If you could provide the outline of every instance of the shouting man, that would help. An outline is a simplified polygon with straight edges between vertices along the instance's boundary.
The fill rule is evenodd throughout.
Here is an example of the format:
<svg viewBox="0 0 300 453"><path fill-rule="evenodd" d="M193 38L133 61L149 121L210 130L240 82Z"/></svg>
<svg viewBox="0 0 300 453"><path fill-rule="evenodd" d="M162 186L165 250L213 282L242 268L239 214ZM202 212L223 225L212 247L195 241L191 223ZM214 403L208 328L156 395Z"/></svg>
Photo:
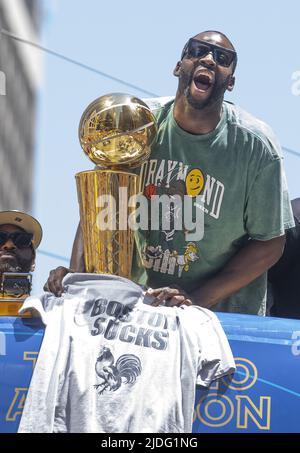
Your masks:
<svg viewBox="0 0 300 453"><path fill-rule="evenodd" d="M280 147L272 131L267 125L236 106L224 101L224 93L234 89L237 58L236 51L230 40L222 33L215 31L205 31L189 39L174 70L174 74L178 79L178 88L175 99L161 106L156 113L159 128L157 140L152 149L150 159L141 167L141 181L145 196L151 199L151 194L184 194L194 198L201 195L200 209L204 212L204 235L200 241L190 241L186 230L151 231L141 234L136 249L133 279L141 284L147 282L155 299L153 305L165 304L170 305L193 304L219 311L265 315L266 305L266 272L281 256L285 241L285 230L294 226L282 162ZM81 230L79 226L73 250L70 268L84 273L83 252ZM48 282L48 288L58 294L61 290L61 281L68 269L60 267L51 273ZM175 212L162 213L174 218Z"/></svg>

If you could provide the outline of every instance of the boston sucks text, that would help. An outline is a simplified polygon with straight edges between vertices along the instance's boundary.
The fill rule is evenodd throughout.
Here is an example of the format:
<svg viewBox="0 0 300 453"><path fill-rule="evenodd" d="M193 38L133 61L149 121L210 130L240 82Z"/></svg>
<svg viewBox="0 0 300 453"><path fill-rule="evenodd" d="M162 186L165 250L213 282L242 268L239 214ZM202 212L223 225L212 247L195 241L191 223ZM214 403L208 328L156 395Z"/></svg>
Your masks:
<svg viewBox="0 0 300 453"><path fill-rule="evenodd" d="M125 306L117 301L108 301L105 297L95 301L90 314L90 318L96 318L92 320L93 324L91 332L91 336L103 335L106 340L113 340L117 338L121 341L144 347L160 350L164 350L168 347L169 332L177 330L180 320L176 317L170 316L154 311L139 310L135 311L132 306Z"/></svg>

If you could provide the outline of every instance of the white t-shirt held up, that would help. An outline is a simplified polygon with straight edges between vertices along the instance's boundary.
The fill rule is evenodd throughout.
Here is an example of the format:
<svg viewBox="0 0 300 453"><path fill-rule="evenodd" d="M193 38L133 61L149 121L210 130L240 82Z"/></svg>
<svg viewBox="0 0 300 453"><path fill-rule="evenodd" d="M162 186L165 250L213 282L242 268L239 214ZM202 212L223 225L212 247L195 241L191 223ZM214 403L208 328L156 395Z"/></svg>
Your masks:
<svg viewBox="0 0 300 453"><path fill-rule="evenodd" d="M133 282L118 276L90 274L68 274L63 280L64 292L60 299L47 292L40 297L30 297L25 301L21 311L33 308L38 311L46 327L44 338L31 382L18 432L135 433L170 433L191 432L196 384L209 386L212 380L233 372L235 368L233 357L225 334L215 314L208 310L194 306L172 307L154 307L147 305L143 290Z"/></svg>

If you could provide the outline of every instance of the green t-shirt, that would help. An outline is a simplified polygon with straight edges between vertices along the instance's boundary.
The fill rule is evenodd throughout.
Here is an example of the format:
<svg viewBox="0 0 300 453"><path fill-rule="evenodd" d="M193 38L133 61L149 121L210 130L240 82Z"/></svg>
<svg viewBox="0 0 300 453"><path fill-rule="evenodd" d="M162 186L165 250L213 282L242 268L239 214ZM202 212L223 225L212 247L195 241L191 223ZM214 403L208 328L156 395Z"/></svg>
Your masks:
<svg viewBox="0 0 300 453"><path fill-rule="evenodd" d="M171 217L170 228L163 228L161 218L159 231L140 231L137 235L137 247L133 272L133 279L154 288L176 284L188 292L200 288L203 283L220 271L229 260L245 245L250 238L264 241L284 234L284 230L294 226L279 146L272 132L268 126L232 104L224 102L221 120L213 131L204 135L195 135L188 133L179 127L173 117L173 100L157 111L157 118L159 126L157 140L150 157L142 166L140 172L141 189L150 201L151 196L165 194L173 196L178 193L183 201L185 195L202 202L196 204L194 211L200 208L204 214L204 234L202 239L194 241L188 238L186 231L179 231L174 228L176 215L183 216L183 210L176 214L176 208L160 215ZM214 306L214 310L221 311L265 315L266 275L264 274L229 298ZM193 212L193 221L197 220Z"/></svg>

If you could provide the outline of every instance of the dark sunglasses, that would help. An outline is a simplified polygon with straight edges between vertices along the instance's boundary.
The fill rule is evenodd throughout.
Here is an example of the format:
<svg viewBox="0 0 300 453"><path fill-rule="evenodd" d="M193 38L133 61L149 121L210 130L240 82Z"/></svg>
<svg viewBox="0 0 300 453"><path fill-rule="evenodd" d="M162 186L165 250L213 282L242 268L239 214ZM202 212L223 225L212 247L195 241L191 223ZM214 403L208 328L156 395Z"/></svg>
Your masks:
<svg viewBox="0 0 300 453"><path fill-rule="evenodd" d="M1 246L6 243L10 238L17 248L23 248L28 247L32 244L33 235L32 233L24 232L13 232L11 233L3 231L0 231L0 246Z"/></svg>
<svg viewBox="0 0 300 453"><path fill-rule="evenodd" d="M212 44L205 41L198 40L191 38L186 45L183 50L181 58L182 60L184 57L193 58L204 58L207 54L212 53L215 62L219 65L225 67L229 67L234 60L235 60L237 55L235 51Z"/></svg>

